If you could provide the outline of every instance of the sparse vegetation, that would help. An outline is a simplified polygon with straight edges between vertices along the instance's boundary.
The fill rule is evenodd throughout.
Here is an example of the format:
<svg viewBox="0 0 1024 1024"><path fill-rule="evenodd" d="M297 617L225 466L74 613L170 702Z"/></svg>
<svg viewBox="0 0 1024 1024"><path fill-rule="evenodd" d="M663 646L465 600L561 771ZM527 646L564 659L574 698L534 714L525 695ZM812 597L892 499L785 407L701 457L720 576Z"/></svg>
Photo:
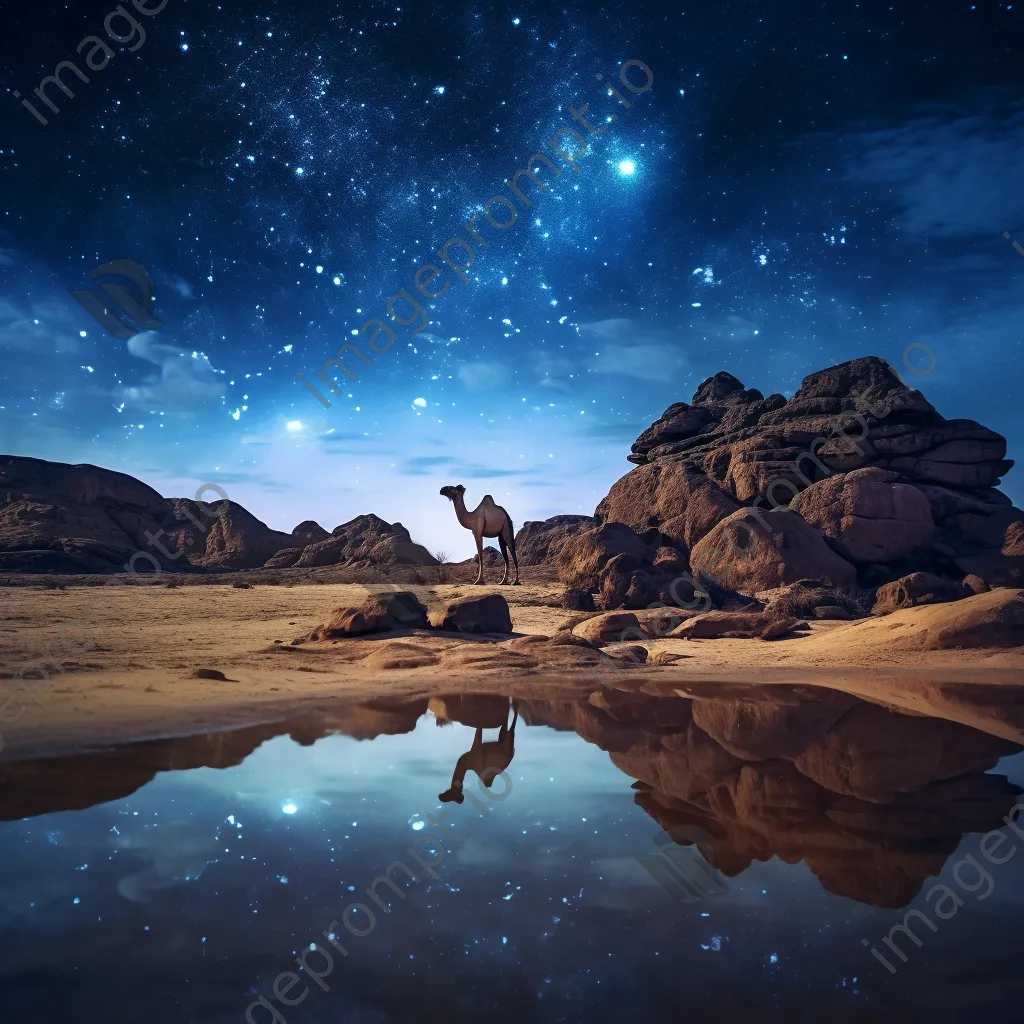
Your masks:
<svg viewBox="0 0 1024 1024"><path fill-rule="evenodd" d="M434 553L434 557L438 563L435 568L436 576L436 583L441 584L449 582L451 578L450 557L444 550L439 550Z"/></svg>

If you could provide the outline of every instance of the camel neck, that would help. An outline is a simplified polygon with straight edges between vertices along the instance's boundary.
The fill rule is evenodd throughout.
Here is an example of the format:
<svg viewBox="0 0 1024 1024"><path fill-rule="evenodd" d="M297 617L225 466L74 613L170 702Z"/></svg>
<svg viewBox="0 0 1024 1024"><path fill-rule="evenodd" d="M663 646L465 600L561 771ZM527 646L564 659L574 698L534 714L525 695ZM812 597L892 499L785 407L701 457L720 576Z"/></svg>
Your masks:
<svg viewBox="0 0 1024 1024"><path fill-rule="evenodd" d="M460 524L469 529L469 514L465 504L463 496L460 493L454 500L454 505L457 518Z"/></svg>

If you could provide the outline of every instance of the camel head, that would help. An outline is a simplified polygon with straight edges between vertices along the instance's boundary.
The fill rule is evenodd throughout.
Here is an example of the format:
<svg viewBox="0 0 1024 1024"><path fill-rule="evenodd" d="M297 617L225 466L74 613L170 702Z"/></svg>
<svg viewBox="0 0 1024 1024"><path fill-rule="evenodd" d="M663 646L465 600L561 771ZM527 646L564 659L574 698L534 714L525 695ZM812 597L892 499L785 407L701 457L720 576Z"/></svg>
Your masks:
<svg viewBox="0 0 1024 1024"><path fill-rule="evenodd" d="M459 484L452 486L446 486L441 488L439 493L453 501L455 501L457 497L463 495L466 489L464 485Z"/></svg>

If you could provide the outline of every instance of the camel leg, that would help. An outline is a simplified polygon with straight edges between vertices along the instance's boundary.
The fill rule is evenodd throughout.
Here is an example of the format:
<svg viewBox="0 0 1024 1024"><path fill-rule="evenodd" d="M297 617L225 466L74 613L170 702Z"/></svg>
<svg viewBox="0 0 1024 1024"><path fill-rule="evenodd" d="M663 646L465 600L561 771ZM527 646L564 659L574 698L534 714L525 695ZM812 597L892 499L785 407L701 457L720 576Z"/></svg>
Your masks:
<svg viewBox="0 0 1024 1024"><path fill-rule="evenodd" d="M507 527L509 535L508 544L514 566L515 574L515 578L512 585L520 585L519 569L513 533L511 523L507 523Z"/></svg>
<svg viewBox="0 0 1024 1024"><path fill-rule="evenodd" d="M499 585L504 585L508 583L510 564L507 544L503 535L499 534L498 539L501 552L504 562L504 572Z"/></svg>
<svg viewBox="0 0 1024 1024"><path fill-rule="evenodd" d="M483 539L481 533L474 533L474 537L476 542L478 557L478 576L473 585L480 585L484 583L483 550Z"/></svg>

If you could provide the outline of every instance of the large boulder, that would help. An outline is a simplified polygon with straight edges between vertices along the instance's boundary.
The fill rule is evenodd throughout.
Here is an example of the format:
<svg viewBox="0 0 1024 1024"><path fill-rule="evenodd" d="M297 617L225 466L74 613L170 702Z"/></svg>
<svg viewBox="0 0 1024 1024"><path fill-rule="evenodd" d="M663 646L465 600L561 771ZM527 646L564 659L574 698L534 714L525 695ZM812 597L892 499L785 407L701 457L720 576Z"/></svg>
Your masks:
<svg viewBox="0 0 1024 1024"><path fill-rule="evenodd" d="M586 530L567 539L560 549L556 558L556 567L559 577L567 586L588 589L596 589L601 586L601 573L610 561L618 555L628 555L635 560L636 567L649 562L653 554L650 544L629 527L619 523L610 523Z"/></svg>
<svg viewBox="0 0 1024 1024"><path fill-rule="evenodd" d="M852 590L856 583L856 569L828 546L819 530L788 509L777 509L763 513L743 508L721 522L696 545L691 553L691 567L700 580L707 579L716 586L749 595L799 581L813 579L844 590Z"/></svg>
<svg viewBox="0 0 1024 1024"><path fill-rule="evenodd" d="M427 628L427 609L414 594L408 591L371 593L359 606L344 606L334 609L324 623L313 630L307 638L313 641L344 638L369 634L421 628Z"/></svg>
<svg viewBox="0 0 1024 1024"><path fill-rule="evenodd" d="M582 531L596 526L593 517L581 515L558 515L543 521L526 521L515 536L515 544L518 561L521 566L535 565L554 560L565 542Z"/></svg>
<svg viewBox="0 0 1024 1024"><path fill-rule="evenodd" d="M1024 556L1024 522L1015 519L1006 527L1000 552L1005 556L1020 557Z"/></svg>
<svg viewBox="0 0 1024 1024"><path fill-rule="evenodd" d="M934 530L928 499L918 488L900 481L897 474L877 467L866 467L813 483L790 502L788 507L820 530L839 554L853 563L881 563L895 561L930 543Z"/></svg>
<svg viewBox="0 0 1024 1024"><path fill-rule="evenodd" d="M641 535L654 527L676 547L685 552L716 524L739 508L739 502L702 472L680 458L665 458L639 467L618 480L597 507L594 515L600 523L624 523Z"/></svg>
<svg viewBox="0 0 1024 1024"><path fill-rule="evenodd" d="M443 607L431 611L429 618L431 626L438 629L466 633L512 633L512 627L510 611L506 599L500 594L489 594L478 597L466 597L447 602Z"/></svg>
<svg viewBox="0 0 1024 1024"><path fill-rule="evenodd" d="M966 595L966 589L960 585L926 572L915 572L878 588L871 611L872 616L885 615L903 608L913 607L917 605L948 602L958 600Z"/></svg>

